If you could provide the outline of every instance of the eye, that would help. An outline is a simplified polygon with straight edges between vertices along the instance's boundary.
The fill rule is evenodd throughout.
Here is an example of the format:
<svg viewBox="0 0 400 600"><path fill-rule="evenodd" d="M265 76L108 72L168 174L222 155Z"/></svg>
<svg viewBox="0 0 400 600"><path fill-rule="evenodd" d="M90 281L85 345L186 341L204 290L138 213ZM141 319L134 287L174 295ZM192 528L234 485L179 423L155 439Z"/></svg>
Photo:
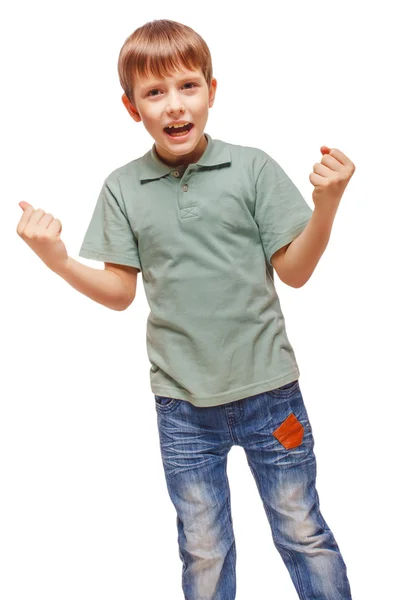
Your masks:
<svg viewBox="0 0 400 600"><path fill-rule="evenodd" d="M147 94L147 96L155 96L151 93L153 92L157 92L161 90L155 89L151 89ZM189 82L182 85L187 86L185 85L195 86L196 88L197 84L193 82ZM189 89L191 89L190 87ZM158 95L157 93L156 95Z"/></svg>

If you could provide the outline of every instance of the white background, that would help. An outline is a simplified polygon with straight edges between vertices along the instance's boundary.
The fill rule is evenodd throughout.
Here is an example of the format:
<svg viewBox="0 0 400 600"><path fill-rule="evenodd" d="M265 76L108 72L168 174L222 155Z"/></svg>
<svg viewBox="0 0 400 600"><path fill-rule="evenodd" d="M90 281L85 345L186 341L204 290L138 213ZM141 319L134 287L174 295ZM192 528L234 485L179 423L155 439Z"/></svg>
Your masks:
<svg viewBox="0 0 400 600"><path fill-rule="evenodd" d="M141 123L133 122L122 103L117 70L118 53L127 36L147 21L166 17L191 26L205 39L211 51L218 88L205 130L215 139L263 149L281 164L313 209L310 173L321 158L320 145L341 149L357 167L341 201L328 246L308 284L296 290L275 279L288 331L301 371L301 387L314 433L321 512L333 531L347 566L354 600L394 598L398 589L398 477L399 361L398 340L399 126L398 57L400 49L394 2L245 2L238 11L230 2L179 3L176 10L162 2L24 2L9 3L1 23L2 94L1 99L2 159L1 282L0 553L0 595L3 600L183 599L174 507L169 499L160 456L154 397L150 389L145 326L149 310L139 274L136 301L124 312L111 311L79 293L46 267L15 232L22 211L17 202L23 200L61 219L67 252L76 259L103 181L112 170L144 154L154 142ZM287 569L273 543L267 518L242 448L233 447L227 462L237 549L237 600L277 598L298 599ZM99 269L103 263L78 259Z"/></svg>

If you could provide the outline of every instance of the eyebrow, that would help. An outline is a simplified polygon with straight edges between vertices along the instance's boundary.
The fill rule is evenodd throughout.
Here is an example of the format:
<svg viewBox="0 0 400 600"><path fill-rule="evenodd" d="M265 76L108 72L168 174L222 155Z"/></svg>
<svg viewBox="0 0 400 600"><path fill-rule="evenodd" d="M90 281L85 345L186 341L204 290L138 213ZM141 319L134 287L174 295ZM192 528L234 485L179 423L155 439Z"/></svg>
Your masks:
<svg viewBox="0 0 400 600"><path fill-rule="evenodd" d="M196 75L194 76L188 75L186 76L178 79L177 81L180 83L184 81L193 81L199 83L201 83L202 80L200 76ZM145 85L142 89L142 91L153 88L153 87L161 84L165 81L161 79L162 80L156 80L151 83Z"/></svg>

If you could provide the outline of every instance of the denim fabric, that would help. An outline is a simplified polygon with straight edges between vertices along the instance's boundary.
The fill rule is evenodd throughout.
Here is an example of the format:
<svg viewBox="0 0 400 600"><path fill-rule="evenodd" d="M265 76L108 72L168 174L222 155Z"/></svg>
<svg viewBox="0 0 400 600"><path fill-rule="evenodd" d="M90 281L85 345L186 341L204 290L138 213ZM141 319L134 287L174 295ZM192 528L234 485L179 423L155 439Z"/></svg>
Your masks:
<svg viewBox="0 0 400 600"><path fill-rule="evenodd" d="M179 555L182 562L182 586L185 600L234 600L236 593L236 548L231 514L230 491L227 475L227 455L233 445L241 446L245 451L248 463L257 485L271 529L274 543L286 566L300 600L352 600L346 566L332 532L321 514L316 486L316 463L312 430L298 380L279 388L221 405L209 407L197 407L185 400L155 396L155 402L162 460L169 495L177 513Z"/></svg>

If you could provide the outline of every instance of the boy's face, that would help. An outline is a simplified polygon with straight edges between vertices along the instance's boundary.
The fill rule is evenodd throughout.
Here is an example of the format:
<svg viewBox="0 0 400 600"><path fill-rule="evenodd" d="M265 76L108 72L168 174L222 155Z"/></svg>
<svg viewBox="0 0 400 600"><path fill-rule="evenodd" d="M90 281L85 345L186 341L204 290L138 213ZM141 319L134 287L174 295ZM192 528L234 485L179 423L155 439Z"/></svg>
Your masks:
<svg viewBox="0 0 400 600"><path fill-rule="evenodd" d="M136 122L143 121L144 126L155 141L157 154L164 163L173 166L194 163L201 157L207 146L207 138L203 135L208 116L208 110L213 104L216 91L217 81L213 77L209 91L203 72L199 69L194 71L183 68L172 76L158 80L152 76L148 78L136 77L134 87L134 103L133 105L123 93L122 100L129 113ZM170 137L163 128L177 121L189 122L193 125L188 134L182 137Z"/></svg>

